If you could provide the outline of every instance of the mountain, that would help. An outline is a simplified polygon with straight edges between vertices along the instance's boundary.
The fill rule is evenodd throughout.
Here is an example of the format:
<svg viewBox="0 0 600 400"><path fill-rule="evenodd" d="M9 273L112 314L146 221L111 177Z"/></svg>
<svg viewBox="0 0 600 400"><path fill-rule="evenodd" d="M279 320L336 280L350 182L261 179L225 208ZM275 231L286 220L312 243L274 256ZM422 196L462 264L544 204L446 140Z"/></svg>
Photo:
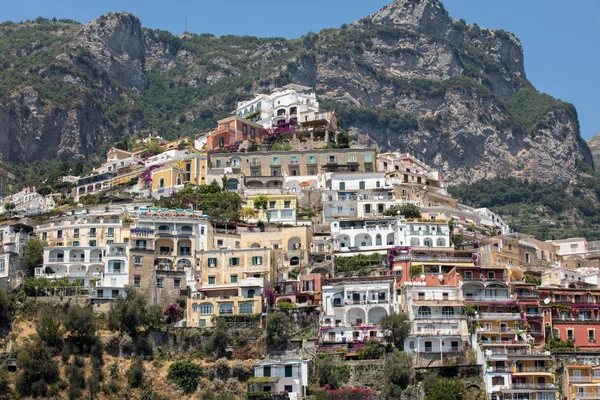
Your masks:
<svg viewBox="0 0 600 400"><path fill-rule="evenodd" d="M544 182L568 182L593 165L591 151L580 135L575 107L536 91L526 77L521 43L514 35L501 30L493 31L452 19L438 0L398 0L378 12L339 29L327 29L295 39L184 34L177 37L168 32L143 28L138 18L126 13L109 14L83 25L67 20L49 20L42 18L17 24L8 21L0 25L0 152L3 160L17 163L46 158L94 159L113 142L154 131L169 138L210 130L218 119L231 113L237 101L250 98L253 94L292 82L315 87L323 106L337 109L343 125L360 144L411 152L442 170L451 182L470 182L507 176Z"/></svg>
<svg viewBox="0 0 600 400"><path fill-rule="evenodd" d="M591 151L594 162L595 170L599 172L600 172L600 132L599 132L592 138L588 140L588 145Z"/></svg>

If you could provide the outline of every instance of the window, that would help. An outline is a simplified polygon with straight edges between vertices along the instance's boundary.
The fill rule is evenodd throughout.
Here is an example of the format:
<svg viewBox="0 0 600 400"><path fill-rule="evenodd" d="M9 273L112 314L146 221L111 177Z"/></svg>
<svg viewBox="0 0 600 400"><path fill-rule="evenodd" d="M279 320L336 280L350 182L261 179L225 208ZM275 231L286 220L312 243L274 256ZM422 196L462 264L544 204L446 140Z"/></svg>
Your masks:
<svg viewBox="0 0 600 400"><path fill-rule="evenodd" d="M371 154L365 154L365 162L369 162L373 161L371 159Z"/></svg>
<svg viewBox="0 0 600 400"><path fill-rule="evenodd" d="M231 275L230 278L230 282L233 283L237 283L238 281L238 276L236 275Z"/></svg>
<svg viewBox="0 0 600 400"><path fill-rule="evenodd" d="M595 342L595 330L593 329L589 329L588 332L588 340L591 342Z"/></svg>
<svg viewBox="0 0 600 400"><path fill-rule="evenodd" d="M96 228L90 228L89 231L89 236L91 237L95 237L96 235Z"/></svg>
<svg viewBox="0 0 600 400"><path fill-rule="evenodd" d="M376 187L379 188L381 187L381 182L380 181L376 181Z"/></svg>
<svg viewBox="0 0 600 400"><path fill-rule="evenodd" d="M271 377L271 368L270 366L267 366L263 367L263 377Z"/></svg>
<svg viewBox="0 0 600 400"><path fill-rule="evenodd" d="M213 257L209 258L208 259L208 266L209 268L213 268L217 267L217 258Z"/></svg>
<svg viewBox="0 0 600 400"><path fill-rule="evenodd" d="M231 257L229 260L229 266L238 266L240 265L240 261L239 257Z"/></svg>
<svg viewBox="0 0 600 400"><path fill-rule="evenodd" d="M276 205L276 202L274 201L270 201L269 204L269 208L271 209L275 209Z"/></svg>
<svg viewBox="0 0 600 400"><path fill-rule="evenodd" d="M292 156L291 159L290 164L298 164L297 158L296 156Z"/></svg>
<svg viewBox="0 0 600 400"><path fill-rule="evenodd" d="M79 234L80 234L79 228L74 228L73 235L74 238L79 238Z"/></svg>
<svg viewBox="0 0 600 400"><path fill-rule="evenodd" d="M291 210L282 210L281 213L281 217L284 218L293 218L293 211Z"/></svg>
<svg viewBox="0 0 600 400"><path fill-rule="evenodd" d="M284 201L284 208L290 208L291 206L291 201Z"/></svg>
<svg viewBox="0 0 600 400"><path fill-rule="evenodd" d="M284 391L288 393L292 393L293 391L293 386L291 385L285 385L284 387ZM287 366L286 367L287 369Z"/></svg>
<svg viewBox="0 0 600 400"><path fill-rule="evenodd" d="M222 160L218 159L216 161L216 167L219 168L222 166Z"/></svg>
<svg viewBox="0 0 600 400"><path fill-rule="evenodd" d="M251 138L255 138L256 136L256 129L252 127L250 130L250 134Z"/></svg>
<svg viewBox="0 0 600 400"><path fill-rule="evenodd" d="M200 305L200 314L207 315L209 315L213 313L213 308L212 304L206 303Z"/></svg>
<svg viewBox="0 0 600 400"><path fill-rule="evenodd" d="M163 286L164 278L162 277L157 277L156 280L156 286L160 288L164 287Z"/></svg>
<svg viewBox="0 0 600 400"><path fill-rule="evenodd" d="M208 284L215 284L215 276L209 276L208 279Z"/></svg>
<svg viewBox="0 0 600 400"><path fill-rule="evenodd" d="M117 274L121 273L123 265L123 263L121 262L114 262L113 265L113 273Z"/></svg>
<svg viewBox="0 0 600 400"><path fill-rule="evenodd" d="M574 340L574 330L572 329L567 329L567 340Z"/></svg>
<svg viewBox="0 0 600 400"><path fill-rule="evenodd" d="M47 232L43 232L42 235L42 240L45 241L47 240Z"/></svg>
<svg viewBox="0 0 600 400"><path fill-rule="evenodd" d="M217 246L222 246L224 242L223 239L217 239Z"/></svg>
<svg viewBox="0 0 600 400"><path fill-rule="evenodd" d="M107 231L107 237L114 237L114 229L113 227L109 227Z"/></svg>
<svg viewBox="0 0 600 400"><path fill-rule="evenodd" d="M78 247L80 246L80 242L78 241L74 241L72 245L74 247Z"/></svg>
<svg viewBox="0 0 600 400"><path fill-rule="evenodd" d="M57 230L57 238L59 239L63 237L63 231L61 230Z"/></svg>
<svg viewBox="0 0 600 400"><path fill-rule="evenodd" d="M159 181L159 188L164 188L165 186L165 182L164 178L160 178Z"/></svg>
<svg viewBox="0 0 600 400"><path fill-rule="evenodd" d="M497 386L502 386L505 384L505 380L503 376L493 376L492 379L492 385Z"/></svg>
<svg viewBox="0 0 600 400"><path fill-rule="evenodd" d="M494 280L495 278L495 272L491 271L488 271L487 275L487 279L490 280Z"/></svg>
<svg viewBox="0 0 600 400"><path fill-rule="evenodd" d="M286 365L285 368L285 377L292 377L293 375L293 366L289 365Z"/></svg>
<svg viewBox="0 0 600 400"><path fill-rule="evenodd" d="M354 154L350 154L348 160L348 162L356 162L356 155Z"/></svg>
<svg viewBox="0 0 600 400"><path fill-rule="evenodd" d="M240 303L239 306L239 313L242 314L252 314L253 312L253 304L251 303Z"/></svg>
<svg viewBox="0 0 600 400"><path fill-rule="evenodd" d="M141 285L141 276L137 275L135 275L134 278L134 286L136 287L140 287Z"/></svg>
<svg viewBox="0 0 600 400"><path fill-rule="evenodd" d="M243 134L247 134L248 129L246 128L248 128L247 125L243 124L242 125L242 132Z"/></svg>
<svg viewBox="0 0 600 400"><path fill-rule="evenodd" d="M263 257L261 256L255 256L253 257L252 258L252 265L262 265L263 263Z"/></svg>
<svg viewBox="0 0 600 400"><path fill-rule="evenodd" d="M181 286L181 279L179 278L174 278L173 280L173 284L174 288L180 288Z"/></svg>
<svg viewBox="0 0 600 400"><path fill-rule="evenodd" d="M272 160L272 165L280 165L279 162L279 158L277 157L273 157Z"/></svg>
<svg viewBox="0 0 600 400"><path fill-rule="evenodd" d="M198 311L198 304L194 303L192 306L192 309L194 313L197 313Z"/></svg>
<svg viewBox="0 0 600 400"><path fill-rule="evenodd" d="M0 273L4 273L5 271L5 260L0 260Z"/></svg>
<svg viewBox="0 0 600 400"><path fill-rule="evenodd" d="M220 137L219 140L219 147L224 147L225 145L225 137Z"/></svg>
<svg viewBox="0 0 600 400"><path fill-rule="evenodd" d="M360 181L359 184L359 189L365 189L366 187L365 181Z"/></svg>
<svg viewBox="0 0 600 400"><path fill-rule="evenodd" d="M308 156L308 164L316 164L316 160L315 156Z"/></svg>
<svg viewBox="0 0 600 400"><path fill-rule="evenodd" d="M232 315L233 313L233 304L231 303L222 303L220 304L219 305L219 315Z"/></svg>
<svg viewBox="0 0 600 400"><path fill-rule="evenodd" d="M96 247L97 242L95 241L97 240L90 240L89 243L89 247Z"/></svg>
<svg viewBox="0 0 600 400"><path fill-rule="evenodd" d="M206 327L206 319L199 319L199 326L202 327Z"/></svg>
<svg viewBox="0 0 600 400"><path fill-rule="evenodd" d="M470 271L466 271L465 274L465 280L472 280L472 272Z"/></svg>
<svg viewBox="0 0 600 400"><path fill-rule="evenodd" d="M339 190L345 190L345 182L339 182Z"/></svg>
<svg viewBox="0 0 600 400"><path fill-rule="evenodd" d="M136 256L138 255L134 256L133 255L134 261L134 265L141 265L142 263L142 256Z"/></svg>

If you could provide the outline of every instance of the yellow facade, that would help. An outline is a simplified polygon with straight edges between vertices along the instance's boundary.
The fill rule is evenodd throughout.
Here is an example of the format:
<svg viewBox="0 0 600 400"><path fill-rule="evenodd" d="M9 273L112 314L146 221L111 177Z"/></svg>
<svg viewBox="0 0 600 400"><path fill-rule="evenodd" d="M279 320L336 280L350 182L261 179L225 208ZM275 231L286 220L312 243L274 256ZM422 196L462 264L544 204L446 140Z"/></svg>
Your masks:
<svg viewBox="0 0 600 400"><path fill-rule="evenodd" d="M121 215L88 215L54 220L51 222L41 224L36 227L36 234L39 239L47 242L49 246L70 246L77 247L81 246L102 247L109 243L129 243L130 231L129 224L124 224Z"/></svg>
<svg viewBox="0 0 600 400"><path fill-rule="evenodd" d="M600 366L580 365L566 365L565 370L563 386L563 393L569 400L573 400L581 398L599 398L600 396L599 390L600 378Z"/></svg>
<svg viewBox="0 0 600 400"><path fill-rule="evenodd" d="M273 283L275 276L275 270L273 260L273 253L271 249L267 248L253 248L251 249L227 249L196 252L196 257L198 264L196 268L196 277L200 282L202 287L209 287L212 285L219 285L232 283L236 283L246 278L265 278Z"/></svg>
<svg viewBox="0 0 600 400"><path fill-rule="evenodd" d="M262 306L263 296L256 296L251 298L242 296L234 296L214 297L202 296L201 298L191 299L187 299L187 327L210 327L214 325L213 317L220 316L254 315L262 313Z"/></svg>
<svg viewBox="0 0 600 400"><path fill-rule="evenodd" d="M183 185L188 184L196 186L201 185L206 183L207 167L207 153L189 155L180 160L174 161L152 171L152 192L164 191L165 195L169 195L172 190L183 187Z"/></svg>
<svg viewBox="0 0 600 400"><path fill-rule="evenodd" d="M254 220L272 221L274 222L284 220L295 220L297 201L296 195L284 194L271 194L267 195L263 195L267 198L267 210L260 209L256 209L254 202L260 196L258 195L247 196L247 206L253 208L255 211Z"/></svg>

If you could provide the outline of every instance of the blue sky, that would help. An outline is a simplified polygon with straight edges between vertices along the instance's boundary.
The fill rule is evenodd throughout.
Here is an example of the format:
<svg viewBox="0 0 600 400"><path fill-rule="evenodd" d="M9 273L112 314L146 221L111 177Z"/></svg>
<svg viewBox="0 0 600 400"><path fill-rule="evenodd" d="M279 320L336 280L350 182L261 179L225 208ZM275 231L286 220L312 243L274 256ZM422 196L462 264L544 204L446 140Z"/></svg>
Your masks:
<svg viewBox="0 0 600 400"><path fill-rule="evenodd" d="M524 44L526 75L537 89L576 106L579 113L582 137L589 139L600 130L600 113L598 109L600 94L600 0L442 0L453 19L464 19L471 24L475 22L481 27L506 30L515 33ZM73 19L86 22L110 11L128 11L138 16L146 27L167 30L177 34L183 32L185 15L188 17L188 31L195 33L231 34L261 36L298 37L308 32L339 26L377 11L392 0L303 0L300 6L273 0L248 1L236 0L176 0L168 2L161 0L111 0L93 1L71 0L22 0L4 2L0 12L0 20L18 21L42 16Z"/></svg>

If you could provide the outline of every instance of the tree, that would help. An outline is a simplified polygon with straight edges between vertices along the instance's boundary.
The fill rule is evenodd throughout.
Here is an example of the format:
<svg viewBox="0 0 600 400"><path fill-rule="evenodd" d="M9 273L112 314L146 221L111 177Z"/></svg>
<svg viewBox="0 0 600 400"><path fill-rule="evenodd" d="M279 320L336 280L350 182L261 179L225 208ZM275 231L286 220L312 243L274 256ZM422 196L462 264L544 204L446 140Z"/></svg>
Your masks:
<svg viewBox="0 0 600 400"><path fill-rule="evenodd" d="M407 314L401 313L395 313L382 317L379 321L379 325L385 332L386 339L398 349L403 351L404 341L410 332L410 320Z"/></svg>
<svg viewBox="0 0 600 400"><path fill-rule="evenodd" d="M465 385L462 381L454 379L438 378L426 392L425 400L462 400L466 398L466 389Z"/></svg>
<svg viewBox="0 0 600 400"><path fill-rule="evenodd" d="M38 319L36 329L37 334L40 340L45 343L56 352L60 351L63 345L63 332L60 321L55 315L47 313L42 313Z"/></svg>
<svg viewBox="0 0 600 400"><path fill-rule="evenodd" d="M229 332L225 320L221 318L217 318L215 326L213 332L209 338L207 345L207 350L212 353L214 353L220 358L225 356L227 346L229 345L230 339Z"/></svg>
<svg viewBox="0 0 600 400"><path fill-rule="evenodd" d="M410 356L404 352L394 349L394 351L386 357L384 369L385 381L383 389L383 394L386 399L396 399L401 398L402 393L413 380L415 375L413 366L413 362Z"/></svg>
<svg viewBox="0 0 600 400"><path fill-rule="evenodd" d="M403 216L407 219L421 218L420 208L411 204L406 205L394 205L385 210L383 214L387 216L396 216L398 215Z"/></svg>
<svg viewBox="0 0 600 400"><path fill-rule="evenodd" d="M186 360L176 362L171 365L168 370L167 379L173 382L187 394L193 393L197 389L202 373L202 368L191 361Z"/></svg>
<svg viewBox="0 0 600 400"><path fill-rule="evenodd" d="M137 329L151 324L156 323L157 316L155 314L158 312L162 313L161 308L153 309L153 312L147 307L146 300L137 290L132 287L125 287L126 297L119 296L111 305L108 315L108 326L111 331L118 331L121 333L127 333L132 337L137 334Z"/></svg>
<svg viewBox="0 0 600 400"><path fill-rule="evenodd" d="M270 217L268 213L267 212L268 204L268 200L267 196L263 195L259 195L254 201L254 208L257 210L263 210L267 217L267 220L270 221Z"/></svg>
<svg viewBox="0 0 600 400"><path fill-rule="evenodd" d="M315 370L314 377L316 378L317 384L321 387L327 385L332 389L339 389L343 384L347 383L350 377L350 370L348 365L339 365L333 364L330 358L318 358L315 362Z"/></svg>
<svg viewBox="0 0 600 400"><path fill-rule="evenodd" d="M90 307L86 306L82 307L72 303L67 310L63 320L64 327L70 334L79 338L91 339L95 336L96 330L96 326L93 311Z"/></svg>
<svg viewBox="0 0 600 400"><path fill-rule="evenodd" d="M145 369L141 360L137 358L130 366L130 367L126 373L128 383L130 387L136 388L141 387L145 377Z"/></svg>
<svg viewBox="0 0 600 400"><path fill-rule="evenodd" d="M240 213L241 218L246 220L250 219L253 217L254 217L255 212L253 208L251 207L243 207Z"/></svg>
<svg viewBox="0 0 600 400"><path fill-rule="evenodd" d="M13 203L11 202L4 204L4 209L7 211L11 211L15 209L16 207L17 206Z"/></svg>
<svg viewBox="0 0 600 400"><path fill-rule="evenodd" d="M272 312L267 315L266 320L266 339L268 347L276 347L286 343L292 334L292 324L290 319L284 312Z"/></svg>
<svg viewBox="0 0 600 400"><path fill-rule="evenodd" d="M31 395L41 397L46 396L47 385L56 382L59 378L59 371L57 362L52 359L52 353L46 344L39 340L34 340L26 343L18 352L18 362L21 372L17 379L16 386L19 393L22 397Z"/></svg>
<svg viewBox="0 0 600 400"><path fill-rule="evenodd" d="M385 350L385 346L377 340L371 339L365 343L364 347L360 349L358 353L361 360L378 359L383 356Z"/></svg>
<svg viewBox="0 0 600 400"><path fill-rule="evenodd" d="M43 263L43 250L47 243L40 240L36 238L32 238L27 241L25 246L24 253L22 260L22 264L26 271L28 276L33 276L36 267L41 267Z"/></svg>
<svg viewBox="0 0 600 400"><path fill-rule="evenodd" d="M9 299L7 291L4 289L0 288L0 334L2 334L9 331L10 323L12 319L13 313L13 307Z"/></svg>

